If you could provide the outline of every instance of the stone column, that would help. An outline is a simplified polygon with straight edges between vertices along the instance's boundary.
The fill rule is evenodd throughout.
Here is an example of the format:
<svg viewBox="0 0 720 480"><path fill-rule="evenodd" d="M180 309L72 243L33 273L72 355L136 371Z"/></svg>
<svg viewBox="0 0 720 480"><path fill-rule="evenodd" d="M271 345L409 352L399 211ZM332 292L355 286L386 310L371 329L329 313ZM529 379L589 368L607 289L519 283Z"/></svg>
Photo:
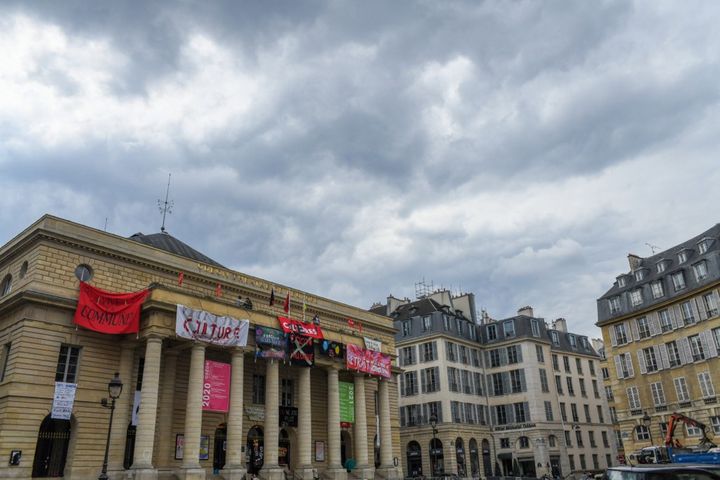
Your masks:
<svg viewBox="0 0 720 480"><path fill-rule="evenodd" d="M184 438L184 451L182 467L180 474L182 479L205 479L205 470L200 466L199 457L200 440L202 428L202 397L204 372L205 344L196 343L192 346L187 393Z"/></svg>
<svg viewBox="0 0 720 480"><path fill-rule="evenodd" d="M224 478L228 480L240 480L244 478L246 472L245 459L245 454L242 448L245 442L243 427L244 406L243 402L244 386L244 349L240 347L233 350L232 355L231 383L230 400L230 409L227 424L227 437L226 464L222 471Z"/></svg>
<svg viewBox="0 0 720 480"><path fill-rule="evenodd" d="M312 439L312 430L311 379L311 368L299 367L298 387L299 387L298 409L297 454L298 467L295 471L295 475L303 480L312 480L313 476L312 455L311 445Z"/></svg>
<svg viewBox="0 0 720 480"><path fill-rule="evenodd" d="M341 464L341 433L340 420L339 397L339 372L337 366L331 366L328 370L328 415L327 419L328 425L328 465L325 474L326 478L337 480L343 480L347 478L347 473Z"/></svg>
<svg viewBox="0 0 720 480"><path fill-rule="evenodd" d="M119 376L124 385L122 393L116 401L116 406L112 428L110 445L114 447L110 449L108 471L123 471L124 448L127 431L130 421L130 417L134 396L135 386L132 382L132 375L135 347L135 343L126 342L121 345L120 362L118 368Z"/></svg>
<svg viewBox="0 0 720 480"><path fill-rule="evenodd" d="M366 404L365 381L365 375L357 372L354 377L355 420L354 427L354 437L353 441L355 448L355 457L357 464L356 470L353 472L356 477L363 479L372 479L374 476L374 467L369 464L368 446L367 411Z"/></svg>
<svg viewBox="0 0 720 480"><path fill-rule="evenodd" d="M154 445L159 386L160 367L162 348L162 339L158 336L149 336L146 341L146 348L144 364L143 383L141 394L141 401L138 416L133 464L134 478L139 479L157 479L157 473L152 464Z"/></svg>
<svg viewBox="0 0 720 480"><path fill-rule="evenodd" d="M393 463L392 438L390 419L391 417L390 409L389 386L389 379L378 379L379 387L379 399L380 441L380 457L381 463L380 467L376 470L376 474L383 478L392 479L398 478L398 472Z"/></svg>
<svg viewBox="0 0 720 480"><path fill-rule="evenodd" d="M279 436L279 366L276 360L266 360L265 418L264 425L264 461L262 469L260 471L260 476L265 480L284 480L284 470L278 466Z"/></svg>
<svg viewBox="0 0 720 480"><path fill-rule="evenodd" d="M178 352L173 350L168 350L165 354L162 389L159 396L158 431L159 436L158 446L159 450L158 455L158 462L160 467L169 467L174 459L175 437L172 432L173 430L173 416L176 376L176 372Z"/></svg>

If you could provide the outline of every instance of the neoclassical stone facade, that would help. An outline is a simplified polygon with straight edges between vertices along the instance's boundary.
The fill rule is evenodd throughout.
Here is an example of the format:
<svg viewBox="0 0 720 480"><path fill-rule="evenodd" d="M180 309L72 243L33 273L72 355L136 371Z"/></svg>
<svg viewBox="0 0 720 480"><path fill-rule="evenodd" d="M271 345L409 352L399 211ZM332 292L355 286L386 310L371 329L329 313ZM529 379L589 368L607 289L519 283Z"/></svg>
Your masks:
<svg viewBox="0 0 720 480"><path fill-rule="evenodd" d="M282 301L290 294L290 317L318 317L327 341L364 346L364 336L380 342L384 353L395 356L393 321L363 310L226 269L169 236L161 237L167 248L114 235L46 215L0 248L0 353L0 457L9 458L12 452L21 451L18 465L0 465L0 477L17 478L60 476L67 478L98 478L102 464L110 412L100 404L115 371L125 385L115 407L110 443L108 472L111 478L241 478L247 474L273 480L284 479L289 472L297 478L397 478L403 474L395 459L400 456L396 381L348 370L343 359L325 357L316 344L316 363L310 368L255 357L254 326L278 328L278 315L284 315ZM80 279L106 291L127 292L150 288L142 308L139 334L108 335L76 327L73 323ZM218 315L249 321L251 327L247 347L226 347L176 337L175 327L177 304ZM230 400L228 413L203 411L204 366L206 359L231 365ZM70 421L50 419L56 380L78 384ZM354 385L354 422L341 422L340 382ZM296 426L280 417L284 407L297 412ZM268 305L271 290L276 296L275 305Z"/></svg>

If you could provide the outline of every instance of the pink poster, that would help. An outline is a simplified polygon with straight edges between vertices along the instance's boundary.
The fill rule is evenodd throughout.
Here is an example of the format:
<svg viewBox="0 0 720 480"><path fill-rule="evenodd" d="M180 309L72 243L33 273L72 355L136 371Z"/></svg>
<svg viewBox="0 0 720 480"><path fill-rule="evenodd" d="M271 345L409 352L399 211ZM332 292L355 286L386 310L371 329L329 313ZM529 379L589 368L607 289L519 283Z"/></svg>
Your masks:
<svg viewBox="0 0 720 480"><path fill-rule="evenodd" d="M202 400L202 411L229 412L229 395L231 368L230 364L206 360L204 368L204 376Z"/></svg>
<svg viewBox="0 0 720 480"><path fill-rule="evenodd" d="M388 378L391 377L391 357L376 351L367 350L349 343L346 347L346 364L348 369L359 371Z"/></svg>

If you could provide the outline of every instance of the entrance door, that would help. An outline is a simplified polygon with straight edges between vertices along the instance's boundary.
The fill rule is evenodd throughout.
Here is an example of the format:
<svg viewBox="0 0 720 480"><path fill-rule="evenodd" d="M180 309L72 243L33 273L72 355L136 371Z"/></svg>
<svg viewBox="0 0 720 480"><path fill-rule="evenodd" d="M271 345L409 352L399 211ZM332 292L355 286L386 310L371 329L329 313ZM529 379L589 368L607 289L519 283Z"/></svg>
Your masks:
<svg viewBox="0 0 720 480"><path fill-rule="evenodd" d="M562 478L562 472L560 464L560 457L556 456L550 456L551 472L551 473L554 478Z"/></svg>
<svg viewBox="0 0 720 480"><path fill-rule="evenodd" d="M350 436L349 432L346 430L341 430L341 465L347 469L347 460L353 458L353 454Z"/></svg>
<svg viewBox="0 0 720 480"><path fill-rule="evenodd" d="M71 422L67 420L53 420L48 414L41 424L36 445L35 455L33 465L32 477L63 477L69 443L71 432Z"/></svg>
<svg viewBox="0 0 720 480"><path fill-rule="evenodd" d="M482 458L485 476L489 477L493 476L492 467L490 448L489 440L483 439L481 443L482 453Z"/></svg>
<svg viewBox="0 0 720 480"><path fill-rule="evenodd" d="M217 474L223 468L226 462L226 448L227 430L225 424L222 424L216 429L214 438L213 459L213 469Z"/></svg>
<svg viewBox="0 0 720 480"><path fill-rule="evenodd" d="M279 465L290 465L290 438L288 433L285 429L281 429L279 436L279 444L278 461Z"/></svg>
<svg viewBox="0 0 720 480"><path fill-rule="evenodd" d="M408 443L406 450L407 470L410 477L422 477L422 463L421 448L420 444L416 441L412 441Z"/></svg>
<svg viewBox="0 0 720 480"><path fill-rule="evenodd" d="M247 469L248 473L254 474L258 474L264 463L263 429L259 426L255 426L248 432L247 442L248 462Z"/></svg>

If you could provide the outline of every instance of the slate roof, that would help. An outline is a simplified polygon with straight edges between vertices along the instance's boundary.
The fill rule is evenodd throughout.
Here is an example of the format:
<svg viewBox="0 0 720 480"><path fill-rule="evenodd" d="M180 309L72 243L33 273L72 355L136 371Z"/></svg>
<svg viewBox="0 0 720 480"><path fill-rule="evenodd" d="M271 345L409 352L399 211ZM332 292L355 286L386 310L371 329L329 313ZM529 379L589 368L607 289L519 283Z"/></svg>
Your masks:
<svg viewBox="0 0 720 480"><path fill-rule="evenodd" d="M158 233L146 235L140 233L136 233L128 238L131 240L163 250L170 253L175 254L193 260L212 265L218 267L225 268L224 266L189 246L183 242L166 233Z"/></svg>

